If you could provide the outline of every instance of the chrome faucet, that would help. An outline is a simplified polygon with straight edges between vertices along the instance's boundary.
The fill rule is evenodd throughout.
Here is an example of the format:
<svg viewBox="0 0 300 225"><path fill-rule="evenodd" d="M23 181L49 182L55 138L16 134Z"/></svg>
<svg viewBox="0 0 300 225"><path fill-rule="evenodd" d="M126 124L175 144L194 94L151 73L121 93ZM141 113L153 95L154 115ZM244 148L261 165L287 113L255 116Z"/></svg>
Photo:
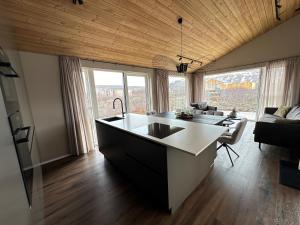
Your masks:
<svg viewBox="0 0 300 225"><path fill-rule="evenodd" d="M113 101L113 109L115 109L115 101L118 100L121 102L122 116L124 118L125 113L123 109L123 103L121 99L119 98L115 98Z"/></svg>

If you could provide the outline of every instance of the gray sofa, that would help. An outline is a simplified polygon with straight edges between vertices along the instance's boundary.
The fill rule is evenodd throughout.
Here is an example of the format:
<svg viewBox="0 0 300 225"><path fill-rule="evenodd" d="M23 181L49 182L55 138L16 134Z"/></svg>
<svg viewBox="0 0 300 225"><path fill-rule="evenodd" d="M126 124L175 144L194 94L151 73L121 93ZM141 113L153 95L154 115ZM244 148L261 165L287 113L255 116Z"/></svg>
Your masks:
<svg viewBox="0 0 300 225"><path fill-rule="evenodd" d="M207 105L207 103L205 102L193 102L195 103L191 103L190 106L194 108L194 109L206 111L217 111L217 107Z"/></svg>
<svg viewBox="0 0 300 225"><path fill-rule="evenodd" d="M211 115L220 116L224 116L224 112L220 111L217 111L217 107L207 105L207 103L205 102L202 102L198 103L191 103L190 106L193 107L193 111L194 115Z"/></svg>
<svg viewBox="0 0 300 225"><path fill-rule="evenodd" d="M277 108L265 108L265 112L263 116L256 123L254 131L254 138L255 142L263 143L278 146L296 148L300 148L300 106L295 106L291 108L291 109L284 118L272 114L276 113Z"/></svg>

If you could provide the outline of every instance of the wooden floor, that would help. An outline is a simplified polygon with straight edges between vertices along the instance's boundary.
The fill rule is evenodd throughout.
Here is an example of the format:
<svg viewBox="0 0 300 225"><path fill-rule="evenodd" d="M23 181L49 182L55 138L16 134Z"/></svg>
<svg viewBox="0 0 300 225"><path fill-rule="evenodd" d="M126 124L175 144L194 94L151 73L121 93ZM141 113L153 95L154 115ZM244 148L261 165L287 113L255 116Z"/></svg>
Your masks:
<svg viewBox="0 0 300 225"><path fill-rule="evenodd" d="M172 215L158 209L148 200L129 182L105 160L101 154L97 152L92 153L87 156L71 161L47 170L44 177L45 215L45 225L78 225L135 224L160 225L171 224L224 225L300 225L300 191L278 184L279 168L279 158L286 158L290 156L287 152L274 147L263 145L263 151L258 150L258 144L253 142L253 123L249 123L240 143L233 146L241 156L235 162L235 166L232 168L225 150L219 151L214 168L205 181L197 188L177 211Z"/></svg>

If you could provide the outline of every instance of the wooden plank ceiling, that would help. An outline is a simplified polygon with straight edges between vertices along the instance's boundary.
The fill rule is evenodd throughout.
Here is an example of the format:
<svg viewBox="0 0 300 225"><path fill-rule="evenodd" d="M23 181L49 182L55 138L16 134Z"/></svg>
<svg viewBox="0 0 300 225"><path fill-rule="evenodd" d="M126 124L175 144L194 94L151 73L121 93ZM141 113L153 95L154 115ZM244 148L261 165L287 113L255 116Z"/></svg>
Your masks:
<svg viewBox="0 0 300 225"><path fill-rule="evenodd" d="M7 0L0 3L0 13L7 19L0 21L0 25L11 25L13 29L3 29L1 33L8 33L14 36L19 50L60 55L72 55L87 59L154 68L166 68L175 71L174 60L178 61L176 55L180 53L180 27L176 21L179 16L183 16L183 54L189 57L203 61L204 65L224 55L261 34L271 29L280 23L275 19L274 0L85 0L83 5L74 5L71 0ZM295 9L300 8L300 0L281 0L280 16L283 22L296 15ZM189 71L197 70L201 65L193 64Z"/></svg>

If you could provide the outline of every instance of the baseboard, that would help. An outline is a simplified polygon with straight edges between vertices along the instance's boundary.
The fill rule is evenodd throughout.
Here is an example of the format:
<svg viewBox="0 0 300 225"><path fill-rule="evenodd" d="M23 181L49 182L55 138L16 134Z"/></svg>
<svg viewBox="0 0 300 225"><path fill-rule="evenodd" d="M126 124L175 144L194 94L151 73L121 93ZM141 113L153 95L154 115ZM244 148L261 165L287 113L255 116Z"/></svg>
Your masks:
<svg viewBox="0 0 300 225"><path fill-rule="evenodd" d="M71 154L67 154L50 160L45 161L40 163L39 166L41 166L54 162L68 157L73 156Z"/></svg>
<svg viewBox="0 0 300 225"><path fill-rule="evenodd" d="M78 159L79 157L69 154L67 155L63 155L65 156L58 157L54 159L46 161L42 163L41 164L42 169L43 173L44 174L52 171L56 169L59 169L60 167L65 165L73 161Z"/></svg>
<svg viewBox="0 0 300 225"><path fill-rule="evenodd" d="M33 169L37 167L41 167L51 163L54 163L55 162L66 158L72 156L71 154L67 154L62 156L49 160L36 164L31 167L27 167L23 169L26 170Z"/></svg>

